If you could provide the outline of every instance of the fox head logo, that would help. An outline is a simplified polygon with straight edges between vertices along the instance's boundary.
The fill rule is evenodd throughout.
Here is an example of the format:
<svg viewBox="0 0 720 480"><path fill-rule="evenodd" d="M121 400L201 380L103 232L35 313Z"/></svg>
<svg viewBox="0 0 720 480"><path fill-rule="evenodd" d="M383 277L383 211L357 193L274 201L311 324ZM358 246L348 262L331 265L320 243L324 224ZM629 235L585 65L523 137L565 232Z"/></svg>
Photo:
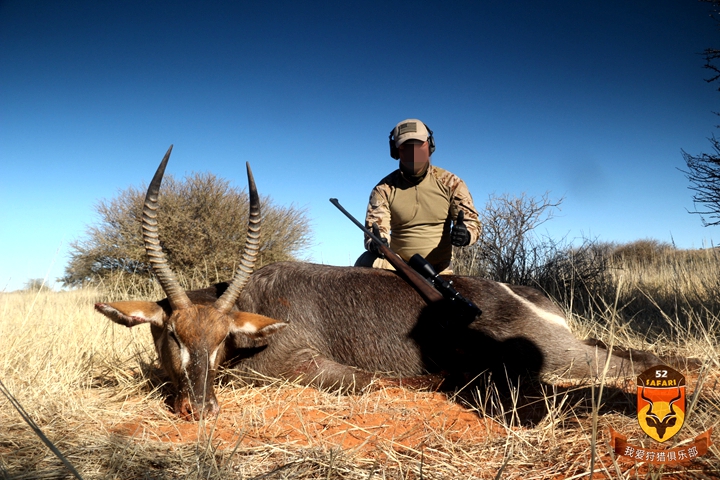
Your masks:
<svg viewBox="0 0 720 480"><path fill-rule="evenodd" d="M686 404L685 378L681 373L667 366L656 366L645 371L638 378L637 401L638 422L643 431L650 437L659 442L665 442L678 433L684 423Z"/></svg>

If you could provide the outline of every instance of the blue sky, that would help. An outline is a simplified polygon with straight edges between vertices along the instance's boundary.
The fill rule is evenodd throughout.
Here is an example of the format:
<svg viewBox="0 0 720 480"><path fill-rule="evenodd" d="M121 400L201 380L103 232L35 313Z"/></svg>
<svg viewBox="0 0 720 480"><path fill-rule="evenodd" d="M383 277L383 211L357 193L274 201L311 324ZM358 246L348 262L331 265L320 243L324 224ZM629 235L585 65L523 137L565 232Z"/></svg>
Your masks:
<svg viewBox="0 0 720 480"><path fill-rule="evenodd" d="M503 0L464 2L226 2L135 1L131 2L0 0L0 291L14 291L31 278L48 277L50 282L63 274L70 242L83 236L86 226L97 220L93 206L130 186L148 182L169 144L175 145L168 171L180 177L193 171L210 171L244 188L244 161L251 163L260 192L279 204L306 208L314 232L313 247L305 253L310 261L338 265L351 265L362 250L362 234L327 201L332 196L361 218L372 186L398 165L388 155L387 133L399 120L411 117L423 119L435 133L437 149L432 162L459 175L468 185L479 209L494 194L566 197L556 218L544 225L542 234L572 239L584 237L621 242L653 237L688 249L720 244L720 228L703 226L693 207L681 152L707 152L717 123L718 91L704 81L702 50L720 46L720 31L710 16L710 4L687 0L585 2L576 0L537 2Z"/></svg>

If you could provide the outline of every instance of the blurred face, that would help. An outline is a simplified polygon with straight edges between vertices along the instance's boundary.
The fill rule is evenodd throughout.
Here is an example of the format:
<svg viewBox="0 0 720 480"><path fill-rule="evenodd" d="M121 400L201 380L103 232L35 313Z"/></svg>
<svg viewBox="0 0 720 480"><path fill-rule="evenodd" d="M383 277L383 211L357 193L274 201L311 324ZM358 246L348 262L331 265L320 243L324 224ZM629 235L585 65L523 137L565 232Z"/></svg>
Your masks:
<svg viewBox="0 0 720 480"><path fill-rule="evenodd" d="M400 162L400 167L403 172L409 175L422 175L428 169L430 156L429 151L429 146L428 142L422 142L418 140L408 140L398 147Z"/></svg>

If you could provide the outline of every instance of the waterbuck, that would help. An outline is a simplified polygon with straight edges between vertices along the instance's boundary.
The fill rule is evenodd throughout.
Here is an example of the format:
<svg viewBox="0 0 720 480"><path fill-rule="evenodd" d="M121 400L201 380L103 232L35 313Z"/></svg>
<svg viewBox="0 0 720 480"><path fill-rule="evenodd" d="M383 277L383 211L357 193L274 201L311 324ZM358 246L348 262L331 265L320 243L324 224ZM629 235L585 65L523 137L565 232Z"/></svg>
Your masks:
<svg viewBox="0 0 720 480"><path fill-rule="evenodd" d="M606 363L607 351L601 346L584 343L572 335L561 310L540 292L532 288L509 285L475 277L451 276L455 288L484 312L469 324L457 324L452 306L439 302L429 305L394 272L358 267L341 267L295 262L273 263L252 273L259 248L260 216L258 193L248 164L250 210L246 247L233 280L196 291L184 291L167 263L158 238L157 202L160 183L172 149L171 145L157 170L146 195L142 224L145 245L149 262L168 298L158 301L131 301L95 304L95 308L116 323L130 327L149 322L159 359L176 388L175 411L186 419L215 414L220 410L212 387L219 364L229 361L249 378L282 378L321 388L336 388L358 392L370 386L401 385L436 388L446 378L470 379L485 371L536 375L553 373L573 377L595 377ZM629 375L662 362L648 353L626 351L623 356L613 353L608 360L611 375Z"/></svg>

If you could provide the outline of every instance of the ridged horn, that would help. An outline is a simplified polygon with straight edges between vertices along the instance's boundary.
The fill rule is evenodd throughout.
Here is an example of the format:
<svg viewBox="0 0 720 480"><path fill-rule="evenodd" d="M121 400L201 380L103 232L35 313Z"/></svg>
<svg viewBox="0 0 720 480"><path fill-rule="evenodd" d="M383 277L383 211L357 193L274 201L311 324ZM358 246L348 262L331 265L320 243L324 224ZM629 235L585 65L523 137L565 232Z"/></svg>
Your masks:
<svg viewBox="0 0 720 480"><path fill-rule="evenodd" d="M164 291L167 296L173 310L178 310L190 307L192 303L180 285L175 275L168 265L166 257L161 247L158 234L158 228L157 215L159 190L164 172L172 150L173 145L171 145L160 164L148 188L144 203L142 222L142 230L145 247L149 262Z"/></svg>
<svg viewBox="0 0 720 480"><path fill-rule="evenodd" d="M260 235L261 217L259 197L257 191L255 183L249 163L246 162L249 191L249 212L248 227L245 246L240 263L235 274L228 287L221 297L216 300L215 304L215 308L224 313L228 313L231 309L247 283L252 272L257 259L260 243Z"/></svg>

